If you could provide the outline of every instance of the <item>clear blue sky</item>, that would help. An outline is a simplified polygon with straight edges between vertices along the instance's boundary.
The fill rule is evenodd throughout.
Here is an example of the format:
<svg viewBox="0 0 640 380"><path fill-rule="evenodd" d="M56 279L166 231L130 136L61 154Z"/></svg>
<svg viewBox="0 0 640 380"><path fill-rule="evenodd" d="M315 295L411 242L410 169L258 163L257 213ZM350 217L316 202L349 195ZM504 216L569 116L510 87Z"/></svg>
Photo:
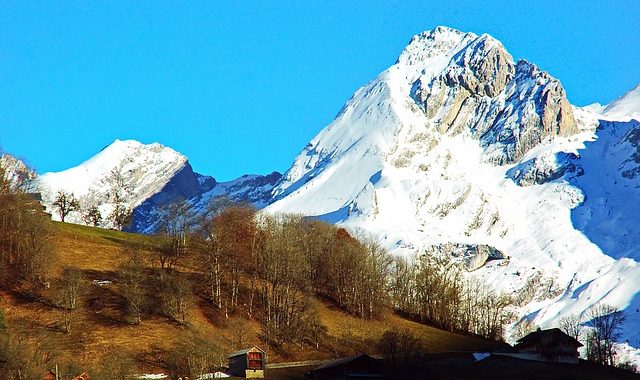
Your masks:
<svg viewBox="0 0 640 380"><path fill-rule="evenodd" d="M640 1L462 1L160 1L58 1L0 0L0 145L8 152L25 158L40 172L63 170L81 163L117 138L163 143L185 154L197 171L226 181L246 173L283 172L309 140L329 123L353 92L392 64L413 35L441 24L476 33L488 33L501 40L514 57L528 59L561 80L572 103L580 105L596 102L607 103L640 82Z"/></svg>

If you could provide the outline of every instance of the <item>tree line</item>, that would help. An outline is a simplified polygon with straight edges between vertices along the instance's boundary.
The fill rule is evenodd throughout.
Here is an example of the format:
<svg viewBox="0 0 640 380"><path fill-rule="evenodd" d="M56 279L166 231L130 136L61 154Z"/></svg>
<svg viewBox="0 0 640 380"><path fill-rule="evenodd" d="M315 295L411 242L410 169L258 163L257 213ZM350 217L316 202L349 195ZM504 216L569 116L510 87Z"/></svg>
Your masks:
<svg viewBox="0 0 640 380"><path fill-rule="evenodd" d="M48 218L41 211L41 207L36 199L30 197L27 192L28 183L13 179L9 175L4 168L0 165L0 273L4 282L16 283L24 280L31 285L48 287L50 278L46 268L51 256L51 248L49 242Z"/></svg>
<svg viewBox="0 0 640 380"><path fill-rule="evenodd" d="M508 310L513 301L508 297L495 294L477 281L468 280L454 264L425 254L411 260L391 256L376 239L363 233L354 233L318 220L297 215L276 215L258 214L248 205L234 205L222 198L214 200L202 219L196 223L186 204L171 204L164 214L161 235L166 247L160 255L160 266L168 271L183 257L190 255L196 258L203 275L201 284L211 305L219 309L227 316L242 309L248 318L254 318L262 322L264 339L275 345L296 343L317 345L324 329L312 307L314 296L329 300L351 315L365 319L378 318L385 310L394 309L446 330L466 332L497 340L503 339L503 326L512 316Z"/></svg>
<svg viewBox="0 0 640 380"><path fill-rule="evenodd" d="M479 282L466 278L462 270L450 261L427 254L418 255L412 259L393 257L372 237L299 215L260 215L251 206L234 204L225 198L215 198L202 217L195 217L186 201L166 205L162 213L159 233L151 246L128 246L123 249L125 261L118 270L118 282L129 323L140 324L147 316L160 314L179 324L188 324L189 309L195 304L194 297L203 297L226 317L242 315L260 322L263 340L270 346L289 344L307 345L319 349L327 330L316 313L314 298L319 297L330 301L351 315L365 319L377 318L388 309L396 310L446 330L466 332L497 340L503 339L503 328L513 317L509 310L514 301L508 296L496 294ZM52 288L52 302L60 311L64 332L71 331L77 310L82 307L82 272L66 268L61 280L53 281L47 268L52 260L48 222L37 201L28 197L25 184L11 182L0 166L0 262L3 280L20 282L31 287ZM615 361L614 341L619 338L619 326L624 317L610 310L600 310L589 319L596 327L587 337L587 356L598 363L611 364ZM190 357L200 351L185 343L183 352L176 353L177 363L198 363L202 366L220 360L220 354ZM113 201L122 203L126 187L113 172ZM60 199L58 207L65 208L65 217L78 202L73 199ZM567 325L578 329L584 321L565 321ZM243 345L242 332L240 327L236 345Z"/></svg>

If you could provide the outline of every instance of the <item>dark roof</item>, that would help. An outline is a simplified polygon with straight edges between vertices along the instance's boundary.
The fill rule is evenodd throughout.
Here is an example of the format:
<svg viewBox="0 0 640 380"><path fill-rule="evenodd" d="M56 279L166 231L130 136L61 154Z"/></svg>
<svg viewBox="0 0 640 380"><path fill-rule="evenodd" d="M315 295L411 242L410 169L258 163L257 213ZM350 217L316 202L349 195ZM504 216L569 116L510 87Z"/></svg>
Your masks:
<svg viewBox="0 0 640 380"><path fill-rule="evenodd" d="M350 363L354 361L359 360L366 358L365 360L369 360L377 362L377 359L365 354L361 354L359 355L337 359L321 365L313 369L312 371L316 371L341 366Z"/></svg>
<svg viewBox="0 0 640 380"><path fill-rule="evenodd" d="M244 349L234 352L227 356L227 358L230 358L242 355L246 355L249 352L253 350L257 350L265 354L265 351L256 346L255 346L248 348Z"/></svg>
<svg viewBox="0 0 640 380"><path fill-rule="evenodd" d="M516 347L524 344L533 343L540 341L543 339L547 338L553 343L555 343L564 340L568 340L577 347L584 346L574 338L568 335L561 330L557 328L551 328L553 329L541 330L539 329L519 339Z"/></svg>

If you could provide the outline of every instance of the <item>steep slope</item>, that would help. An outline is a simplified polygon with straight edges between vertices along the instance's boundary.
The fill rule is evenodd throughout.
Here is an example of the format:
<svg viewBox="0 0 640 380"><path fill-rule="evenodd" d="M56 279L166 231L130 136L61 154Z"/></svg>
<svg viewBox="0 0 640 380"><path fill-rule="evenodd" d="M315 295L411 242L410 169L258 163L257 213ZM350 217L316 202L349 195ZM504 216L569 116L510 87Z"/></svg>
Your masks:
<svg viewBox="0 0 640 380"><path fill-rule="evenodd" d="M34 348L26 352L53 354L61 370L70 364L90 373L92 379L111 379L115 377L101 377L96 369L103 367L114 369L114 364L122 364L125 369L128 363L114 363L118 360L129 359L135 366L135 373L175 371L175 357L181 344L192 339L203 340L221 354L223 365L228 354L238 349L234 339L241 325L244 344L263 346L260 324L257 318L249 319L245 317L249 294L245 289L250 280L248 273L241 272L243 287L240 296L240 309L227 317L223 309L216 308L204 299L199 280L205 275L196 257L190 255L172 269L183 274L194 284L188 287L189 305L187 309L188 324L180 325L165 316L157 306L144 308L143 323L132 326L122 297L125 291L120 269L129 262L125 250L132 246L140 247L140 255L145 258L145 279L141 285L147 301L157 305L158 293L156 256L153 250L163 243L154 237L69 224L52 222L49 226L54 263L49 270L53 287L38 293L40 302L26 302L21 292L0 282L0 298L2 302L3 322L9 327L4 333L22 337L22 347ZM312 345L287 345L271 352L269 358L270 362L334 358L336 350L342 355L350 355L366 350L370 352L375 349L369 342L378 339L392 326L409 331L419 339L425 352L452 351L483 351L504 348L500 343L437 329L391 313L378 319L364 320L346 314L329 303L318 299L312 300L319 323L327 329L323 331L319 351ZM82 274L82 289L69 333L61 333L62 315L55 305L56 285L63 273L63 268L75 270ZM40 379L43 369L39 366L38 373L27 379ZM28 364L33 355L24 355Z"/></svg>
<svg viewBox="0 0 640 380"><path fill-rule="evenodd" d="M133 140L117 140L92 158L76 167L57 173L45 173L36 180L36 186L40 189L45 207L51 213L54 220L60 220L53 206L56 194L60 191L72 193L79 199L82 205L98 205L102 214L106 216L111 212L113 205L109 195L111 188L110 180L114 171L122 175L127 189L124 193L124 202L131 210L159 191L178 173L184 169L190 170L186 157L171 149L156 143L145 145ZM82 223L81 213L72 213L69 217L69 222Z"/></svg>
<svg viewBox="0 0 640 380"><path fill-rule="evenodd" d="M624 120L629 118L637 120L640 120L640 82L636 87L628 91L628 92L605 107L602 112L605 117L615 119Z"/></svg>
<svg viewBox="0 0 640 380"><path fill-rule="evenodd" d="M232 181L219 183L212 177L202 175L194 172L186 157L172 149L156 143L146 145L134 140L117 140L92 158L78 166L58 173L46 173L35 180L35 187L42 193L43 203L54 220L60 220L59 215L53 205L58 191L72 193L80 200L81 208L85 209L93 205L98 206L103 218L110 214L113 209L111 194L114 171L121 175L127 189L124 193L126 206L133 210L133 220L127 230L134 232L153 233L159 228L158 221L165 205L185 200L191 205L195 218L205 212L209 201L214 197L225 196L234 202L241 203L248 202L261 209L268 203L273 186L282 177L277 171L266 176L256 175L246 175ZM69 214L66 221L83 225L82 210ZM113 227L106 217L102 227Z"/></svg>
<svg viewBox="0 0 640 380"><path fill-rule="evenodd" d="M258 175L244 175L234 180L226 182L218 182L212 177L195 174L197 182L200 186L198 192L186 197L184 193L175 189L181 189L180 183L184 181L183 176L179 173L158 193L146 200L134 210L133 222L130 230L132 231L150 234L155 232L161 227L159 223L165 210L165 205L179 201L186 201L190 208L195 222L200 217L207 213L209 204L217 197L224 197L233 203L239 204L248 203L259 209L263 208L270 200L272 190L282 175L276 171L266 176Z"/></svg>
<svg viewBox="0 0 640 380"><path fill-rule="evenodd" d="M28 188L28 183L36 177L36 173L32 170L21 160L9 154L0 154L0 167L4 172L3 174L5 179L9 181L8 185L12 188L13 192L19 188L22 190L29 191L33 189Z"/></svg>
<svg viewBox="0 0 640 380"><path fill-rule="evenodd" d="M520 295L520 316L542 326L551 325L560 317L573 313L584 314L591 305L602 301L621 308L628 308L640 287L640 268L635 260L609 251L578 226L576 207L585 204L582 179L578 179L580 170L594 172L586 163L582 166L571 160L581 155L587 145L596 144L598 121L594 114L570 106L560 82L530 63L522 61L515 62L500 43L491 37L439 27L414 37L396 63L354 94L331 124L324 129L305 147L274 191L276 201L265 211L301 213L376 233L395 254L410 255L432 250L434 245L451 243L466 246L486 245L504 253L505 259L474 265L472 275L484 280L498 291ZM640 347L640 337L627 335L634 346ZM637 188L629 187L630 196L638 196ZM635 251L624 256L637 257Z"/></svg>

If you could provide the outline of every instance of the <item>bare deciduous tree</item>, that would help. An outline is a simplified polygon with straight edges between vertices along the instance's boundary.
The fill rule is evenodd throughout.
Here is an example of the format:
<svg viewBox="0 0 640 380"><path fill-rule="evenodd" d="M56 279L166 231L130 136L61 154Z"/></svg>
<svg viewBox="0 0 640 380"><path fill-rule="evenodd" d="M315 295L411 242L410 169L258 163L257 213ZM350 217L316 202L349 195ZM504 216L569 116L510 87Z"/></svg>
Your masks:
<svg viewBox="0 0 640 380"><path fill-rule="evenodd" d="M79 299L82 287L82 273L76 269L68 269L65 270L57 292L56 303L62 313L64 329L67 333L71 331L71 325L77 313L77 308L79 303Z"/></svg>
<svg viewBox="0 0 640 380"><path fill-rule="evenodd" d="M378 348L384 356L387 370L394 378L401 379L410 378L410 372L415 365L421 352L421 345L420 340L409 331L405 330L392 329L384 332L382 338L378 344Z"/></svg>
<svg viewBox="0 0 640 380"><path fill-rule="evenodd" d="M125 253L127 256L127 262L120 270L122 278L122 292L127 304L127 310L134 324L140 324L142 321L142 313L144 304L146 300L145 289L145 262L139 247L127 247Z"/></svg>
<svg viewBox="0 0 640 380"><path fill-rule="evenodd" d="M623 312L607 304L596 304L589 310L588 317L590 319L588 323L592 328L587 337L587 358L604 365L614 366L616 363L616 353L614 348L614 344L620 337L625 317Z"/></svg>
<svg viewBox="0 0 640 380"><path fill-rule="evenodd" d="M181 324L185 324L187 321L187 313L191 300L192 291L191 290L191 285L186 277L182 274L178 272L174 272L164 277L162 284L162 292L161 296L163 303L162 305L165 315L175 321Z"/></svg>
<svg viewBox="0 0 640 380"><path fill-rule="evenodd" d="M73 193L69 193L60 189L57 194L52 205L56 207L60 216L62 222L65 222L65 218L72 212L79 210L80 206L79 200L75 197Z"/></svg>
<svg viewBox="0 0 640 380"><path fill-rule="evenodd" d="M87 207L87 208L84 212L83 217L83 221L89 225L93 226L94 227L98 227L102 221L102 215L97 205L91 205Z"/></svg>
<svg viewBox="0 0 640 380"><path fill-rule="evenodd" d="M40 211L40 205L28 197L24 192L25 186L15 183L2 166L0 166L0 265L12 269L12 277L29 282L32 285L41 285L48 288L49 282L49 273L46 269L52 259L51 248L49 244L49 218Z"/></svg>
<svg viewBox="0 0 640 380"><path fill-rule="evenodd" d="M191 378L198 378L202 375L218 369L226 364L226 357L223 350L214 343L199 336L192 335L184 338L175 346L171 354L170 361L171 371L175 377L188 375Z"/></svg>
<svg viewBox="0 0 640 380"><path fill-rule="evenodd" d="M579 315L572 314L561 318L558 322L558 326L563 332L579 341L581 333L583 329L583 322Z"/></svg>

